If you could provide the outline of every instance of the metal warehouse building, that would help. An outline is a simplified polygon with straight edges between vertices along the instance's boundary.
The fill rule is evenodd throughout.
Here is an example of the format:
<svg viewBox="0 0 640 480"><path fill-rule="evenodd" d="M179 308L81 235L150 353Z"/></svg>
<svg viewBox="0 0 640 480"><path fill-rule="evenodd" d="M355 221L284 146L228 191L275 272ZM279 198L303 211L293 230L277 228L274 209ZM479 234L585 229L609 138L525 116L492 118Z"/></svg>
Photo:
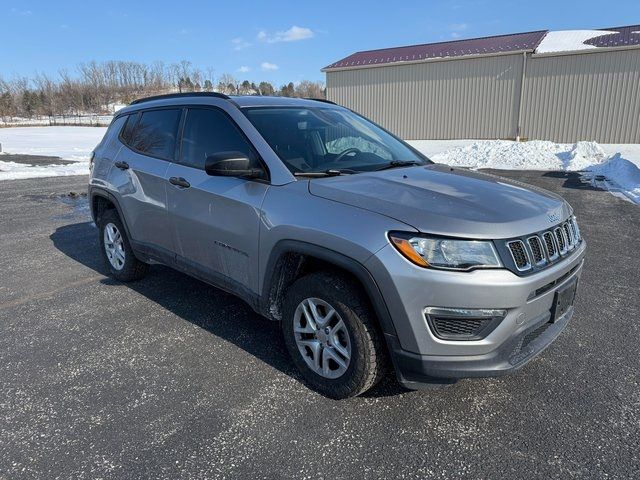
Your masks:
<svg viewBox="0 0 640 480"><path fill-rule="evenodd" d="M640 143L640 25L599 30L541 31L429 44L357 52L324 68L327 78L327 98L367 116L404 139L504 138L541 139L563 142L593 140L603 143Z"/></svg>

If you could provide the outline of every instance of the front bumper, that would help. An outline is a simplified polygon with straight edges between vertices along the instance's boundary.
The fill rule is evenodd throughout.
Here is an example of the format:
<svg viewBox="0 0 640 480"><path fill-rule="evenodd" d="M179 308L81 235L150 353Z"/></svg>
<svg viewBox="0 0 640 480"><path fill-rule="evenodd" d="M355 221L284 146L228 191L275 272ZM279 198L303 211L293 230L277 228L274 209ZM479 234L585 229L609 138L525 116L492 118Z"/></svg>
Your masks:
<svg viewBox="0 0 640 480"><path fill-rule="evenodd" d="M519 369L540 353L555 340L564 329L573 315L573 306L564 315L553 323L549 322L550 314L545 315L529 326L515 333L512 338L493 351L483 355L457 356L424 356L411 353L401 348L396 338L391 335L387 337L399 381L408 388L418 388L422 385L432 383L447 383L440 380L447 379L455 379L475 377L495 377L511 373Z"/></svg>
<svg viewBox="0 0 640 480"><path fill-rule="evenodd" d="M389 309L397 335L385 334L399 380L411 389L426 383L434 383L434 379L498 376L517 370L545 349L565 328L573 314L573 307L554 322L550 322L553 299L557 291L578 280L583 266L586 244L583 240L573 253L563 261L536 274L520 277L507 270L480 270L464 273L436 271L413 266L403 258L389 245L368 261L367 266L376 279ZM435 307L505 309L507 315L490 334L480 340L466 341L443 340L435 336L427 324L423 313L426 307Z"/></svg>

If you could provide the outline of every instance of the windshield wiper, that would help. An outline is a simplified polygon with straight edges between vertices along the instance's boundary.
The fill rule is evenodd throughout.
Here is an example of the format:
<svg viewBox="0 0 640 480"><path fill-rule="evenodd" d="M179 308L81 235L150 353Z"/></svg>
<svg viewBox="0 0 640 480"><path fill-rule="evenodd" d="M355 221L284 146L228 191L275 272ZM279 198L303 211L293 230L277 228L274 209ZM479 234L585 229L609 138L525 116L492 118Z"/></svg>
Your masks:
<svg viewBox="0 0 640 480"><path fill-rule="evenodd" d="M388 169L408 166L417 165L422 165L422 163L417 161L406 161L394 160L383 166L374 170L375 171L379 171Z"/></svg>
<svg viewBox="0 0 640 480"><path fill-rule="evenodd" d="M345 174L349 174L358 173L357 171L349 169L329 169L324 171L318 172L294 172L293 175L297 177L328 177L337 176Z"/></svg>

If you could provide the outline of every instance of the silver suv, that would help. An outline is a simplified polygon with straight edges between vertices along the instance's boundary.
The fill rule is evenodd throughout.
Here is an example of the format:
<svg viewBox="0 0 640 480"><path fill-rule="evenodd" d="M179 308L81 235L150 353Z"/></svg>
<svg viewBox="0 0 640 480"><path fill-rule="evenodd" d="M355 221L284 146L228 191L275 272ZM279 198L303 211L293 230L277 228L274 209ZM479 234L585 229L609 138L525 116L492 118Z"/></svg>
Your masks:
<svg viewBox="0 0 640 480"><path fill-rule="evenodd" d="M100 230L100 251L112 276L121 281L139 280L153 263L165 264L239 296L266 318L281 322L285 343L297 368L311 387L334 399L357 395L372 387L389 367L394 369L399 381L410 389L464 378L502 375L520 368L552 342L566 326L573 313L573 301L586 249L570 205L552 193L502 178L436 164L382 128L351 111L326 101L268 97L230 97L216 93L169 95L142 99L119 112L93 155L89 191L92 215Z"/></svg>

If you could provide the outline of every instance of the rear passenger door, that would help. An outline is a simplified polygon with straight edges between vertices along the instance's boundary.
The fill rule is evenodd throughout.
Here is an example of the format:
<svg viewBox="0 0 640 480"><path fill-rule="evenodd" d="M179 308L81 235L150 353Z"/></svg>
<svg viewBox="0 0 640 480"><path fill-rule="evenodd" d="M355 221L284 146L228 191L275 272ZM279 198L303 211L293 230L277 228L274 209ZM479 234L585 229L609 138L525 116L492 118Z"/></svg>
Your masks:
<svg viewBox="0 0 640 480"><path fill-rule="evenodd" d="M120 150L110 176L112 185L118 190L123 213L136 249L150 253L167 262L173 258L173 238L169 229L166 202L166 171L176 155L177 139L182 112L180 107L152 109L130 114L119 138L125 146Z"/></svg>
<svg viewBox="0 0 640 480"><path fill-rule="evenodd" d="M166 173L169 219L173 230L178 262L187 270L194 274L244 296L257 290L257 276L260 209L268 186L268 182L231 177L209 176L204 170L206 157L216 153L234 151L244 153L255 162L256 168L261 166L257 153L236 124L223 110L213 107L189 107L183 125L181 146L177 162L171 165Z"/></svg>

